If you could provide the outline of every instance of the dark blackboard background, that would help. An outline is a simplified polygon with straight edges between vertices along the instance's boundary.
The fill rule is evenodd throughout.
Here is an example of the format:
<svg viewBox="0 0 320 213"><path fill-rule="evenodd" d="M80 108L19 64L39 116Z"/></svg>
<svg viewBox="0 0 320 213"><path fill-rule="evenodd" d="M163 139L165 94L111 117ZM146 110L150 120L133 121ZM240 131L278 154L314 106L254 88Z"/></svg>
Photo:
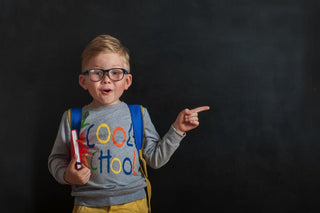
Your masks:
<svg viewBox="0 0 320 213"><path fill-rule="evenodd" d="M132 70L135 82L122 99L129 103L140 103L147 107L160 134L164 134L180 110L203 105L211 105L211 111L200 113L201 124L199 128L189 133L169 163L159 170L149 170L153 189L153 212L199 212L205 210L209 212L320 212L319 192L320 186L320 92L320 2L315 0L260 0L146 1L102 0L96 1L74 0L62 1L32 0L26 1L0 0L1 105L1 191L0 200L2 212L71 212L72 204L69 187L59 185L50 175L47 168L47 159L56 135L61 116L66 108L87 104L91 98L77 85L77 77L80 70L80 54L85 45L98 34L107 33L117 37L130 49Z"/></svg>

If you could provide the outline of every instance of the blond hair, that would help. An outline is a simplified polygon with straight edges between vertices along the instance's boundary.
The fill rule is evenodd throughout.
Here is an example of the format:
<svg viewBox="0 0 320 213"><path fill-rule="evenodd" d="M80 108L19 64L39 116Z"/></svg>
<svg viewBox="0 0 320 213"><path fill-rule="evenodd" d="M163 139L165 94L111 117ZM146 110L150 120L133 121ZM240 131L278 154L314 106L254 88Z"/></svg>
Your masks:
<svg viewBox="0 0 320 213"><path fill-rule="evenodd" d="M129 71L130 71L129 54L129 52L127 48L116 38L109 35L100 35L96 37L91 41L89 43L85 48L82 53L81 57L82 67L92 58L103 52L108 53L116 53L122 56L123 56L124 60L125 68Z"/></svg>

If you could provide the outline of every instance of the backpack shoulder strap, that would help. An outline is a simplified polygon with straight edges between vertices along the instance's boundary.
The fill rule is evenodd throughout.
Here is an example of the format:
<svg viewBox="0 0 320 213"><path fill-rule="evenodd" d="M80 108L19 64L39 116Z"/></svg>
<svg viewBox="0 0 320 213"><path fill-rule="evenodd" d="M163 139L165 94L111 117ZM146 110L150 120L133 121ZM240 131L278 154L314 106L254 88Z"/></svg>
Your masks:
<svg viewBox="0 0 320 213"><path fill-rule="evenodd" d="M148 208L148 212L150 213L151 211L151 184L148 178L147 169L147 165L145 160L143 157L143 149L145 145L144 130L143 106L141 105L128 105L130 110L134 133L135 141L138 152L140 163L140 170L143 175L145 178L147 185L147 192Z"/></svg>
<svg viewBox="0 0 320 213"><path fill-rule="evenodd" d="M139 150L142 150L144 147L144 130L143 113L143 109L142 105L128 105L130 110L134 133L136 146L139 154Z"/></svg>
<svg viewBox="0 0 320 213"><path fill-rule="evenodd" d="M69 123L71 130L76 129L78 133L80 132L81 124L82 112L82 108L80 107L76 108L70 108L68 111L68 115Z"/></svg>

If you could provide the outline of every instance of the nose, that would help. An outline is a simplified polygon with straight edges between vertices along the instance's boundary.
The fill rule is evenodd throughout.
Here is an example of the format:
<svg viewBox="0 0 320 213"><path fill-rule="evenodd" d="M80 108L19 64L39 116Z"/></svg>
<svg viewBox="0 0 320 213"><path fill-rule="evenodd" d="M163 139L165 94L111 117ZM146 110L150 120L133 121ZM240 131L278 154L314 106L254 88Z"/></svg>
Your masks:
<svg viewBox="0 0 320 213"><path fill-rule="evenodd" d="M105 73L102 79L102 83L111 83L111 79L109 78L108 73Z"/></svg>

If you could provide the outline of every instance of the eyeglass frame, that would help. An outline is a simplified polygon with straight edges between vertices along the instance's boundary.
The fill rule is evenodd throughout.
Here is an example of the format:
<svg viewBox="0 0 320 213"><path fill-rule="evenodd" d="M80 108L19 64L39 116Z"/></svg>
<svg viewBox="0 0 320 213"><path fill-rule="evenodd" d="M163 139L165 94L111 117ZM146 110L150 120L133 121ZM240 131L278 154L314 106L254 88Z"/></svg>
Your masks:
<svg viewBox="0 0 320 213"><path fill-rule="evenodd" d="M126 69L122 68L112 68L108 69L96 68L91 68L93 69L89 69L83 72L82 75L88 75L89 79L94 82L98 82L103 80L104 79L106 74L107 74L108 78L113 81L119 81L123 80L123 79L125 75L126 74L130 74ZM123 75L121 79L119 80L115 80L111 79L109 75L109 71L113 70L114 69L119 69L123 71ZM102 76L101 80L97 81L93 81L90 77L90 71L92 71L93 70L99 70L103 72L103 76Z"/></svg>

